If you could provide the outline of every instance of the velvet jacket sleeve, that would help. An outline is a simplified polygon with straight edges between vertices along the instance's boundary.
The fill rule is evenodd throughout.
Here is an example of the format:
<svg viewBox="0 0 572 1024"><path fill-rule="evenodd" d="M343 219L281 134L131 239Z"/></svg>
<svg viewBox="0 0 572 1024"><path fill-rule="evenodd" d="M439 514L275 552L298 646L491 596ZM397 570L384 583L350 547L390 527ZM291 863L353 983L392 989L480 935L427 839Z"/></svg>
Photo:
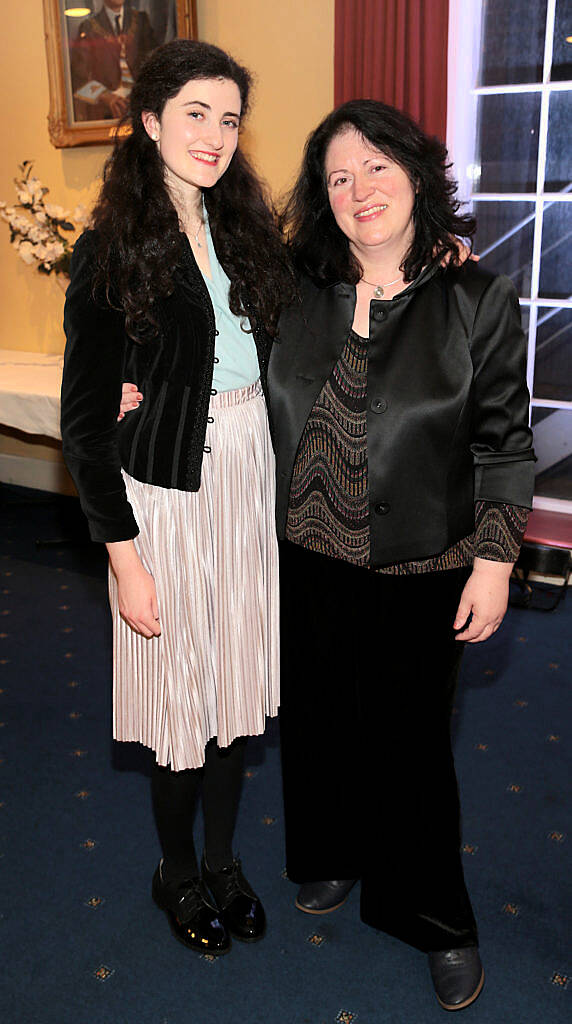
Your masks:
<svg viewBox="0 0 572 1024"><path fill-rule="evenodd" d="M64 318L66 345L61 400L61 427L64 457L78 491L82 508L87 518L92 540L104 542L121 541L133 538L139 531L125 491L117 442L118 430L117 418L121 393L126 343L123 314L110 306L104 297L93 299L92 288L95 259L94 233L86 231L76 243L71 266L71 279L67 293Z"/></svg>
<svg viewBox="0 0 572 1024"><path fill-rule="evenodd" d="M482 296L476 311L471 347L471 357L473 364L473 417L471 449L475 468L475 499L531 508L534 481L534 453L532 449L532 433L528 425L529 394L526 382L526 342L521 328L519 304L515 290L508 278L501 276L492 279Z"/></svg>

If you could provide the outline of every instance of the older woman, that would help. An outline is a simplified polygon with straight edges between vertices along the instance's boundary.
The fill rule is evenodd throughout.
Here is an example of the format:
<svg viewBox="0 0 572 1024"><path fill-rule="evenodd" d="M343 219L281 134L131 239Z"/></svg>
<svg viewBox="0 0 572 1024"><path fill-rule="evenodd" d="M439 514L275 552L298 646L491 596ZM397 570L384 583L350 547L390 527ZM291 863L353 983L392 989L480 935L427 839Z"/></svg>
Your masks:
<svg viewBox="0 0 572 1024"><path fill-rule="evenodd" d="M281 550L283 686L281 713L288 875L301 884L296 905L314 915L334 910L361 878L361 919L427 952L438 1001L449 1011L469 1005L481 991L484 976L477 945L477 930L461 866L459 801L450 738L450 713L464 643L482 642L498 628L506 611L509 579L531 504L533 468L523 341L517 297L510 282L468 262L459 268L447 259L457 235L471 237L475 222L459 215L452 182L446 176L446 150L401 113L378 102L357 99L334 110L309 137L299 178L286 211L291 249L302 278L302 303L283 313L268 371L277 465L277 523Z"/></svg>

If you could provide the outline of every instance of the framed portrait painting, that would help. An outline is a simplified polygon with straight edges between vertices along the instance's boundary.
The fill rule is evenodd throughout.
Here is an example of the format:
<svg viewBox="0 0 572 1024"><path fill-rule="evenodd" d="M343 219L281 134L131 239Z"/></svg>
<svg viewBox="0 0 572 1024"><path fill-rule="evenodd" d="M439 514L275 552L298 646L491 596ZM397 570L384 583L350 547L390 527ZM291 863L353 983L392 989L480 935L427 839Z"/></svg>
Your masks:
<svg viewBox="0 0 572 1024"><path fill-rule="evenodd" d="M148 54L159 45L177 37L196 38L196 0L43 0L50 99L48 122L50 141L59 148L113 141L120 120L128 108L128 97L139 68Z"/></svg>

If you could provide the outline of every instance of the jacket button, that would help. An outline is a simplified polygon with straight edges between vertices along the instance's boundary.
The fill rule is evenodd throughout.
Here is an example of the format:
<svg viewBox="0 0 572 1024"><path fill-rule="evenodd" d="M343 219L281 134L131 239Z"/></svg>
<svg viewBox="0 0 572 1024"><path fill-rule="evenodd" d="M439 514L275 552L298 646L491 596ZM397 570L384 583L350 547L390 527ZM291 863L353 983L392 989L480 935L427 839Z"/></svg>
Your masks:
<svg viewBox="0 0 572 1024"><path fill-rule="evenodd" d="M375 513L378 515L385 515L389 513L391 509L391 507L389 503L385 501L381 501L375 505Z"/></svg>
<svg viewBox="0 0 572 1024"><path fill-rule="evenodd" d="M219 358L215 356L214 359L214 363L217 364L221 361L220 360Z"/></svg>
<svg viewBox="0 0 572 1024"><path fill-rule="evenodd" d="M211 453L211 447L207 446L204 446L202 450L206 453Z"/></svg>
<svg viewBox="0 0 572 1024"><path fill-rule="evenodd" d="M372 400L370 404L370 408L374 413L379 414L384 413L387 409L387 401L383 398L379 397Z"/></svg>
<svg viewBox="0 0 572 1024"><path fill-rule="evenodd" d="M210 416L208 416L207 419L207 423L211 424L214 423L214 417Z"/></svg>
<svg viewBox="0 0 572 1024"><path fill-rule="evenodd" d="M219 332L220 333L218 329L215 329L215 336L219 336Z"/></svg>
<svg viewBox="0 0 572 1024"><path fill-rule="evenodd" d="M212 388L210 393L211 393L212 396L216 395L218 393L216 389Z"/></svg>
<svg viewBox="0 0 572 1024"><path fill-rule="evenodd" d="M381 322L385 320L387 316L385 310L379 308L374 310L373 317L376 322Z"/></svg>

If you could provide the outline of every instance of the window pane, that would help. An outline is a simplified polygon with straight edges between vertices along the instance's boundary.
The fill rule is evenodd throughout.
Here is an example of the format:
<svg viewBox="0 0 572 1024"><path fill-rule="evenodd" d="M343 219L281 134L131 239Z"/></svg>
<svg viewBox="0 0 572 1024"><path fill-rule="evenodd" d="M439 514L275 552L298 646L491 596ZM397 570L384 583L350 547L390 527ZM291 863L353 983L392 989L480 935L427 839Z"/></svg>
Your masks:
<svg viewBox="0 0 572 1024"><path fill-rule="evenodd" d="M521 305L520 310L521 322L523 331L527 337L528 336L530 316L530 307Z"/></svg>
<svg viewBox="0 0 572 1024"><path fill-rule="evenodd" d="M554 92L550 97L545 186L545 191L570 191L572 179L572 148L570 144L572 137L572 93L564 92Z"/></svg>
<svg viewBox="0 0 572 1024"><path fill-rule="evenodd" d="M539 294L546 297L557 298L571 298L570 249L572 242L572 203L554 201L545 205L543 224L542 245Z"/></svg>
<svg viewBox="0 0 572 1024"><path fill-rule="evenodd" d="M483 192L536 192L536 184L540 111L540 93L520 93L479 96L477 122L478 127L476 151L476 162L481 168L480 179L475 180L475 190Z"/></svg>
<svg viewBox="0 0 572 1024"><path fill-rule="evenodd" d="M550 400L572 401L572 309L562 309L539 308L538 313L534 385L534 397Z"/></svg>
<svg viewBox="0 0 572 1024"><path fill-rule="evenodd" d="M532 421L534 437L534 446L537 457L535 494L540 496L572 500L572 412L568 410L537 408L533 408Z"/></svg>
<svg viewBox="0 0 572 1024"><path fill-rule="evenodd" d="M567 41L567 37L572 36L572 12L570 0L557 0L555 15L555 25L553 47L553 56L551 76L552 81L572 80L572 44Z"/></svg>
<svg viewBox="0 0 572 1024"><path fill-rule="evenodd" d="M475 252L481 255L483 265L494 272L505 274L511 278L521 297L526 298L530 297L534 220L534 204L530 202L482 202L474 201L474 209L478 224L475 245Z"/></svg>
<svg viewBox="0 0 572 1024"><path fill-rule="evenodd" d="M546 16L546 0L539 0L533 3L529 0L484 0L480 85L521 84L542 81Z"/></svg>

